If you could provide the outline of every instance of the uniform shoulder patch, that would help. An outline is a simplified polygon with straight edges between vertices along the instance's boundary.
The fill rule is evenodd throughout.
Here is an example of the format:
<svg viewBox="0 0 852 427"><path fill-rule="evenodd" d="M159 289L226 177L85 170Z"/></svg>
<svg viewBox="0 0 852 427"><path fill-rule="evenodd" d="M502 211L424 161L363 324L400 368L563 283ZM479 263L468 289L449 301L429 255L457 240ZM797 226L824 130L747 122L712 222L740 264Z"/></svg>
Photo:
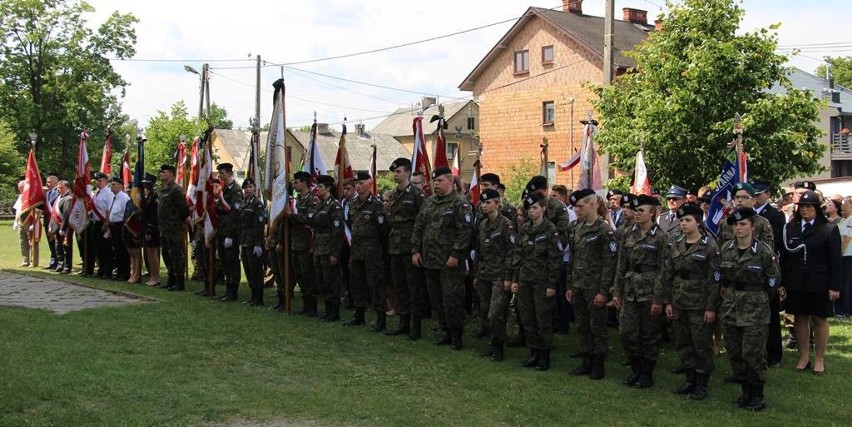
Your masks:
<svg viewBox="0 0 852 427"><path fill-rule="evenodd" d="M470 213L465 213L464 218L465 222L467 223L471 223L472 221L472 217Z"/></svg>
<svg viewBox="0 0 852 427"><path fill-rule="evenodd" d="M383 224L384 222L384 215L378 215L377 220L378 224Z"/></svg>
<svg viewBox="0 0 852 427"><path fill-rule="evenodd" d="M611 253L616 253L618 248L617 245L617 243L613 240L612 239L609 243L609 249Z"/></svg>
<svg viewBox="0 0 852 427"><path fill-rule="evenodd" d="M722 278L722 274L721 271L717 270L714 270L713 277L715 283L720 283Z"/></svg>

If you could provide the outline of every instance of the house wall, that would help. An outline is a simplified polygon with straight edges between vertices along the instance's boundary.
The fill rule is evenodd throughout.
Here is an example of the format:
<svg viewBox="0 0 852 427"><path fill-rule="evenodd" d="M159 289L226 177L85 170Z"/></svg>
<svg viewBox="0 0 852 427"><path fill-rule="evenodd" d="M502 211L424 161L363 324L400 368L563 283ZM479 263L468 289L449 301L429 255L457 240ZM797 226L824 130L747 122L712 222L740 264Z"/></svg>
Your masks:
<svg viewBox="0 0 852 427"><path fill-rule="evenodd" d="M580 148L582 125L578 121L586 118L592 109L590 101L595 96L585 85L602 83L601 58L536 16L512 39L503 51L477 78L473 88L474 98L480 102L480 134L483 145L483 170L505 175L512 165L527 160L539 166L542 139L547 137L549 149L548 160L558 165ZM514 52L528 48L530 55L529 74L514 75ZM556 173L550 180L575 189L579 173L576 167L570 171ZM542 126L542 104L547 100L555 103L555 120L552 126ZM551 65L542 64L541 48L549 45L554 46L554 59ZM602 170L605 181L608 176L605 163ZM568 101L573 97L573 121L571 116L572 106Z"/></svg>
<svg viewBox="0 0 852 427"><path fill-rule="evenodd" d="M825 133L817 139L819 144L825 147L824 152L818 163L826 170L820 173L804 177L797 177L789 180L783 183L782 187L791 187L794 182L805 180L818 180L832 177L831 168L831 152L832 122L837 120L837 109L825 106L821 109L818 116L818 126Z"/></svg>
<svg viewBox="0 0 852 427"><path fill-rule="evenodd" d="M460 147L461 158L460 169L464 182L469 182L473 173L477 143L475 139L471 137L471 132L477 135L480 131L480 107L474 103L470 103L471 111L466 107L448 120L445 138L447 143L458 143ZM435 123L429 123L430 117L424 117L424 136L429 151L430 161L434 163L434 159L436 135L434 131L436 127ZM414 136L396 136L395 138L410 152L414 151ZM470 113L474 119L474 130L467 129L467 120ZM461 136L456 138L456 127L461 128Z"/></svg>

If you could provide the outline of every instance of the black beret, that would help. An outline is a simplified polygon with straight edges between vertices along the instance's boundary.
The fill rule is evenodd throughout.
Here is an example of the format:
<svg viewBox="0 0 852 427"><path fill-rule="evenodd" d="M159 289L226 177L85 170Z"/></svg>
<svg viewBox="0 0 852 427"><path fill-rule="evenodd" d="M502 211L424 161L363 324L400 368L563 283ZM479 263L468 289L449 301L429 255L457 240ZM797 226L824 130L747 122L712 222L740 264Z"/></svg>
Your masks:
<svg viewBox="0 0 852 427"><path fill-rule="evenodd" d="M452 170L448 167L439 167L432 171L432 179L434 179L440 176L446 175L448 174L452 174Z"/></svg>
<svg viewBox="0 0 852 427"><path fill-rule="evenodd" d="M504 184L500 183L498 183L497 186L498 189L501 190L505 190L506 188Z"/></svg>
<svg viewBox="0 0 852 427"><path fill-rule="evenodd" d="M493 184L496 185L500 184L500 178L497 174L491 173L485 173L487 174L482 174L480 178L480 181L484 182L488 182Z"/></svg>
<svg viewBox="0 0 852 427"><path fill-rule="evenodd" d="M233 171L233 165L230 163L221 163L217 165L217 171L223 171L223 170L229 173Z"/></svg>
<svg viewBox="0 0 852 427"><path fill-rule="evenodd" d="M327 187L333 187L335 182L335 180L332 176L328 175L323 175L317 178L317 184L321 184Z"/></svg>
<svg viewBox="0 0 852 427"><path fill-rule="evenodd" d="M686 203L677 210L676 215L678 219L682 218L683 216L690 215L695 216L699 223L703 218L704 213L698 205L691 203Z"/></svg>
<svg viewBox="0 0 852 427"><path fill-rule="evenodd" d="M361 181L370 180L371 178L369 172L365 171L357 171L355 174L355 180L357 181Z"/></svg>
<svg viewBox="0 0 852 427"><path fill-rule="evenodd" d="M546 189L548 185L547 178L539 175L532 178L527 184L526 189L531 192L542 189Z"/></svg>
<svg viewBox="0 0 852 427"><path fill-rule="evenodd" d="M118 177L112 177L109 182L121 184L123 185L124 183L122 178Z"/></svg>
<svg viewBox="0 0 852 427"><path fill-rule="evenodd" d="M253 178L249 177L250 178L245 178L241 186L243 188L245 188L250 185L255 186L255 182Z"/></svg>
<svg viewBox="0 0 852 427"><path fill-rule="evenodd" d="M529 193L523 200L523 204L525 209L529 209L531 205L535 204L542 200L545 196L539 193Z"/></svg>
<svg viewBox="0 0 852 427"><path fill-rule="evenodd" d="M698 196L698 200L703 202L707 202L709 203L712 199L714 192L714 190L706 190L699 198Z"/></svg>
<svg viewBox="0 0 852 427"><path fill-rule="evenodd" d="M176 169L174 166L165 164L160 167L160 172L167 171L169 171L173 173L173 174L176 173Z"/></svg>
<svg viewBox="0 0 852 427"><path fill-rule="evenodd" d="M93 173L92 174L92 179L98 180L102 179L106 179L110 178L106 175L100 172L95 172Z"/></svg>
<svg viewBox="0 0 852 427"><path fill-rule="evenodd" d="M610 189L606 194L607 199L609 199L611 197L616 195L621 196L623 195L623 192L621 190L615 189Z"/></svg>
<svg viewBox="0 0 852 427"><path fill-rule="evenodd" d="M500 193L495 190L490 188L483 191L480 196L480 201L493 200L499 200L500 198Z"/></svg>
<svg viewBox="0 0 852 427"><path fill-rule="evenodd" d="M676 185L672 185L669 189L666 196L668 198L685 198L688 192L687 190L681 187Z"/></svg>
<svg viewBox="0 0 852 427"><path fill-rule="evenodd" d="M820 198L814 191L808 190L803 193L800 197L798 202L795 204L802 205L808 205L819 206L821 205Z"/></svg>
<svg viewBox="0 0 852 427"><path fill-rule="evenodd" d="M591 195L593 195L596 193L592 190L587 188L588 189L583 189L573 192L569 198L570 205L575 205L579 201Z"/></svg>
<svg viewBox="0 0 852 427"><path fill-rule="evenodd" d="M309 181L311 178L311 174L307 172L303 171L299 171L294 173L293 178L295 180L305 181Z"/></svg>
<svg viewBox="0 0 852 427"><path fill-rule="evenodd" d="M749 195L753 197L755 195L755 191L751 184L743 182L738 182L734 187L734 192L741 191L741 190L745 191L749 193Z"/></svg>
<svg viewBox="0 0 852 427"><path fill-rule="evenodd" d="M627 194L623 194L620 199L619 203L621 207L626 207L631 209L635 209L636 196L633 194L629 193Z"/></svg>
<svg viewBox="0 0 852 427"><path fill-rule="evenodd" d="M655 206L659 206L660 204L659 200L655 197L647 195L641 194L636 197L635 205L638 206L646 205Z"/></svg>
<svg viewBox="0 0 852 427"><path fill-rule="evenodd" d="M400 157L401 158L398 158L390 165L389 170L393 172L394 171L398 168L403 167L404 167L410 170L411 166L411 162L409 159Z"/></svg>
<svg viewBox="0 0 852 427"><path fill-rule="evenodd" d="M735 210L727 217L726 222L730 225L734 225L734 223L743 220L754 217L756 215L756 211L752 208L743 207Z"/></svg>
<svg viewBox="0 0 852 427"><path fill-rule="evenodd" d="M142 181L143 184L148 183L154 184L153 183L158 179L154 175L146 173L143 180Z"/></svg>

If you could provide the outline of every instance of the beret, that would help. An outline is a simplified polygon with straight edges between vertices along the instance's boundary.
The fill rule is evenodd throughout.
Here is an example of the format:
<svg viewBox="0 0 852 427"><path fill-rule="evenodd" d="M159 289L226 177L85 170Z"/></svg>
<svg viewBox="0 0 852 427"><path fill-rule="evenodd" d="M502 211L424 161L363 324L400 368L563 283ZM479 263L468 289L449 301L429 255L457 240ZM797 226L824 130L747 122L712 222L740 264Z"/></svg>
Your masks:
<svg viewBox="0 0 852 427"><path fill-rule="evenodd" d="M411 162L409 159L400 157L393 161L389 168L390 171L394 171L398 168L403 167L405 167L409 169L411 168Z"/></svg>
<svg viewBox="0 0 852 427"><path fill-rule="evenodd" d="M146 173L143 180L142 181L143 185L145 183L149 183L153 184L158 179L154 175Z"/></svg>
<svg viewBox="0 0 852 427"><path fill-rule="evenodd" d="M587 188L579 190L573 192L569 198L570 205L575 205L579 201L591 195L597 194L592 190Z"/></svg>
<svg viewBox="0 0 852 427"><path fill-rule="evenodd" d="M323 175L317 178L317 184L321 184L327 187L331 187L335 184L335 180L332 176L328 175Z"/></svg>
<svg viewBox="0 0 852 427"><path fill-rule="evenodd" d="M703 218L704 213L698 205L691 203L686 203L677 210L676 215L678 219L688 215L696 216L699 221Z"/></svg>
<svg viewBox="0 0 852 427"><path fill-rule="evenodd" d="M620 200L619 205L622 207L626 207L634 210L637 205L635 204L637 200L636 195L629 193L625 194L622 194Z"/></svg>
<svg viewBox="0 0 852 427"><path fill-rule="evenodd" d="M497 200L501 199L499 194L496 190L492 189L488 189L483 191L480 196L479 200L481 201L492 200Z"/></svg>
<svg viewBox="0 0 852 427"><path fill-rule="evenodd" d="M498 175L493 173L485 173L487 174L482 174L480 177L480 181L484 182L488 182L497 185L495 184L500 184L500 179Z"/></svg>
<svg viewBox="0 0 852 427"><path fill-rule="evenodd" d="M233 171L233 165L230 163L221 163L217 165L217 171L221 171L224 170L229 173Z"/></svg>
<svg viewBox="0 0 852 427"><path fill-rule="evenodd" d="M176 172L176 168L174 166L166 164L165 164L160 167L160 172L167 171L174 173Z"/></svg>
<svg viewBox="0 0 852 427"><path fill-rule="evenodd" d="M310 180L311 176L311 174L307 172L303 171L299 171L294 173L293 178L295 180L306 181Z"/></svg>
<svg viewBox="0 0 852 427"><path fill-rule="evenodd" d="M548 184L547 178L539 175L531 178L526 187L529 192L537 191L535 190L543 189L547 188Z"/></svg>
<svg viewBox="0 0 852 427"><path fill-rule="evenodd" d="M371 178L369 172L365 171L357 171L355 175L355 180L357 181L361 181L370 180Z"/></svg>
<svg viewBox="0 0 852 427"><path fill-rule="evenodd" d="M752 208L748 208L742 207L744 208L739 208L735 210L732 214L727 217L726 221L728 225L732 225L736 222L750 218L756 216L756 211Z"/></svg>
<svg viewBox="0 0 852 427"><path fill-rule="evenodd" d="M524 207L525 209L529 209L531 205L535 204L542 200L545 196L541 194L537 193L531 193L525 197L523 201Z"/></svg>
<svg viewBox="0 0 852 427"><path fill-rule="evenodd" d="M659 206L660 204L659 200L655 197L647 195L641 194L636 197L635 203L636 207L644 205Z"/></svg>
<svg viewBox="0 0 852 427"><path fill-rule="evenodd" d="M755 195L755 191L753 187L749 183L739 182L734 187L734 192L740 191L743 190L749 193L749 195L753 197Z"/></svg>
<svg viewBox="0 0 852 427"><path fill-rule="evenodd" d="M606 194L607 199L609 199L611 197L616 195L621 196L624 194L621 190L615 189L610 189Z"/></svg>
<svg viewBox="0 0 852 427"><path fill-rule="evenodd" d="M250 178L245 178L243 182L242 183L242 188L245 188L250 185L255 186L255 182L253 178L249 177Z"/></svg>
<svg viewBox="0 0 852 427"><path fill-rule="evenodd" d="M447 175L452 173L451 169L448 167L439 167L435 169L434 169L432 173L432 179L434 179L440 176Z"/></svg>

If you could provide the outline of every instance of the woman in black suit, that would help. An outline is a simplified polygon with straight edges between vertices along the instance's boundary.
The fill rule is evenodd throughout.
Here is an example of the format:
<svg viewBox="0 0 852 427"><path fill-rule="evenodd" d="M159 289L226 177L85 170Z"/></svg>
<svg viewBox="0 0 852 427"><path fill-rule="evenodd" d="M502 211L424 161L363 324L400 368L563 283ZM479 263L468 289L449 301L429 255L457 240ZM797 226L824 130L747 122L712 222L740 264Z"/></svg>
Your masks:
<svg viewBox="0 0 852 427"><path fill-rule="evenodd" d="M815 338L815 356L813 364L813 373L819 375L825 372L824 356L829 334L829 327L826 318L832 315L832 302L839 298L842 277L840 236L836 225L828 221L820 208L820 198L814 191L806 191L800 197L797 210L790 222L785 225L783 234L784 243L781 249L782 295L786 291L787 296L786 307L787 313L795 315L795 329L798 346L799 360L796 366L796 371L804 371L812 365L809 359L809 340L812 324Z"/></svg>

